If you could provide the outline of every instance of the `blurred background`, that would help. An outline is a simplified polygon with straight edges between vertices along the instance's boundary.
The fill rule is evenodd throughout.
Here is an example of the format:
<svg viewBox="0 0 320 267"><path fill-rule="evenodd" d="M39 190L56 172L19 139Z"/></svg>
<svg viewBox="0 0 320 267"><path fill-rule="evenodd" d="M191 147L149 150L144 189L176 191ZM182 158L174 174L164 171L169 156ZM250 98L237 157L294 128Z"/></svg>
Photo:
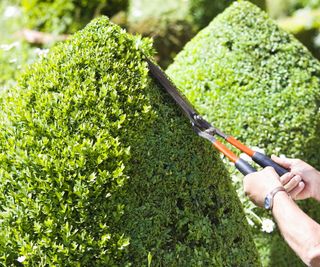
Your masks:
<svg viewBox="0 0 320 267"><path fill-rule="evenodd" d="M173 58L196 33L209 24L211 20L231 4L232 0L96 0L0 0L0 87L13 85L21 69L46 53L50 47L59 41L67 39L75 32L81 29L93 18L102 15L106 15L115 23L132 33L137 33L154 39L154 45L157 52L157 60L164 69L171 63ZM280 27L293 34L312 52L315 57L320 58L320 0L252 0L256 4L266 11L277 22Z"/></svg>

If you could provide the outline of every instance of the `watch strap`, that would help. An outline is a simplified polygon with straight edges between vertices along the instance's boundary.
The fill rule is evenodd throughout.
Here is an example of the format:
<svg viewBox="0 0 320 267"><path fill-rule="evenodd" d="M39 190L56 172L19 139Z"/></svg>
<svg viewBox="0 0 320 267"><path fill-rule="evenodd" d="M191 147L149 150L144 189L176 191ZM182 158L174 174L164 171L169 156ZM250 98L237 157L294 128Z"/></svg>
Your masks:
<svg viewBox="0 0 320 267"><path fill-rule="evenodd" d="M273 200L275 195L279 192L284 191L286 192L285 188L283 186L279 186L274 189L269 193L267 195L265 199L265 208L271 210L272 210L273 204Z"/></svg>

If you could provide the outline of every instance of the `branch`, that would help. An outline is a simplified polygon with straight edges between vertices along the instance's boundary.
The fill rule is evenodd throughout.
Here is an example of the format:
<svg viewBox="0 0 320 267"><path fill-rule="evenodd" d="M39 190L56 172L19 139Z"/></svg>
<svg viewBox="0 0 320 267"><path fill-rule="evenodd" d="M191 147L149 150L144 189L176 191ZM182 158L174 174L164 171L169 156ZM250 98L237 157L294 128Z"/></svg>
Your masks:
<svg viewBox="0 0 320 267"><path fill-rule="evenodd" d="M49 33L42 32L28 29L24 29L16 33L17 36L24 39L27 42L31 44L42 45L48 44L54 42L67 40L70 35L62 34L64 35L57 35Z"/></svg>

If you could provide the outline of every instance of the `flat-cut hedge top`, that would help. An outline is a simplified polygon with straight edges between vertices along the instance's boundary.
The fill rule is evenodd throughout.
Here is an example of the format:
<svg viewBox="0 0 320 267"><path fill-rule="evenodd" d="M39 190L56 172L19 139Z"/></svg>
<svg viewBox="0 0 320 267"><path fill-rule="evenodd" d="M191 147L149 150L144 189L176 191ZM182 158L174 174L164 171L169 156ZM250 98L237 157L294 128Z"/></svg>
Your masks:
<svg viewBox="0 0 320 267"><path fill-rule="evenodd" d="M1 98L0 129L0 262L5 265L15 264L19 256L29 266L49 265L74 266L146 266L148 262L155 266L258 266L256 251L247 227L241 207L225 170L217 154L213 153L209 145L194 134L188 122L174 104L149 77L142 53L151 54L150 42L127 34L104 18L94 21L68 41L54 48L47 57L32 66L21 79L19 87L3 93Z"/></svg>
<svg viewBox="0 0 320 267"><path fill-rule="evenodd" d="M320 147L319 130L320 119L319 112L320 92L319 88L320 76L320 64L294 37L279 29L276 25L266 14L250 3L245 1L235 3L219 16L206 28L193 39L176 58L174 63L169 67L167 72L186 95L207 118L222 129L240 138L248 144L265 148L270 153L283 153L289 156L299 156L320 167L320 157L318 152Z"/></svg>

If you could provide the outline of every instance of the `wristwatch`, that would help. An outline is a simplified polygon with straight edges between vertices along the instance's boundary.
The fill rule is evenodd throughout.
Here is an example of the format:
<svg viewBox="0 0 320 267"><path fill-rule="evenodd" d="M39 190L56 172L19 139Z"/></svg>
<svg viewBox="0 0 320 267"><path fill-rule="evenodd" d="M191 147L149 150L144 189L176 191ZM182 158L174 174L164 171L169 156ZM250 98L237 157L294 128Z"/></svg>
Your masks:
<svg viewBox="0 0 320 267"><path fill-rule="evenodd" d="M269 193L267 195L265 198L264 203L264 208L268 210L271 210L273 206L273 199L276 194L281 191L286 191L284 187L283 186L279 186L274 189Z"/></svg>

